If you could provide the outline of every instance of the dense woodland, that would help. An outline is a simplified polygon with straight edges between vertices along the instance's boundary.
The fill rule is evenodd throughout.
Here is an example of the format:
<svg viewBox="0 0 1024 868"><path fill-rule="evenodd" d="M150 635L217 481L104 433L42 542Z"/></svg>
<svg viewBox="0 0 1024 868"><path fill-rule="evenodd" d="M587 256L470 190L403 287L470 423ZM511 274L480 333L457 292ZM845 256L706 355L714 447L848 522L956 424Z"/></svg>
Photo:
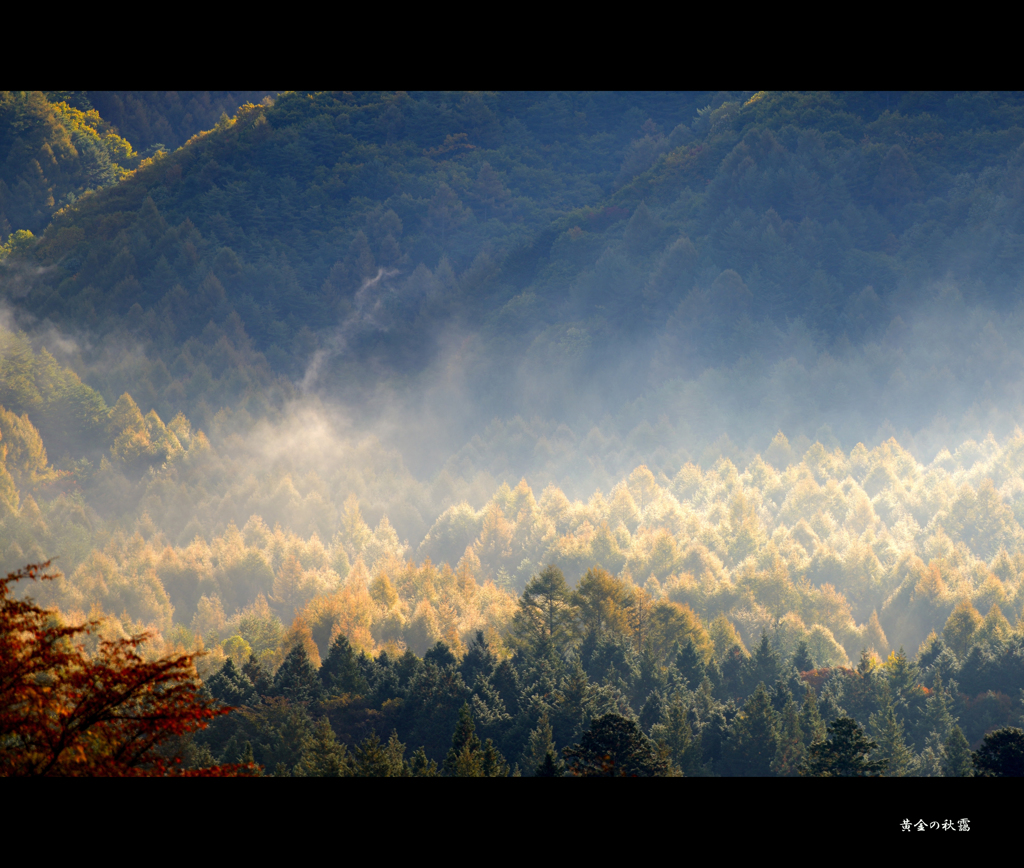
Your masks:
<svg viewBox="0 0 1024 868"><path fill-rule="evenodd" d="M24 92L0 94L0 553L3 572L52 559L58 578L19 590L96 643L133 641L149 661L194 654L206 696L236 708L169 746L188 768L260 766L273 775L963 775L1005 772L1024 713L1024 309L1019 302L1024 270L1024 98L1011 94L469 94Z"/></svg>

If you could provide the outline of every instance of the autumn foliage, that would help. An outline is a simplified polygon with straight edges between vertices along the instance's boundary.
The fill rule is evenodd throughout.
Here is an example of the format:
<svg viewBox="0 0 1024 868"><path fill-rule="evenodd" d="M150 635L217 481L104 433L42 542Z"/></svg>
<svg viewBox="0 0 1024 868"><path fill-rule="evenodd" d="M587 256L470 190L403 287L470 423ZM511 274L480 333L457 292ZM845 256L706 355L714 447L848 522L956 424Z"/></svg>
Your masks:
<svg viewBox="0 0 1024 868"><path fill-rule="evenodd" d="M139 651L146 634L101 643L93 655L86 653L81 640L98 628L96 620L80 626L64 626L53 612L40 608L29 599L17 599L12 592L14 584L24 579L53 580L46 563L23 568L0 579L0 774L7 776L231 776L253 772L250 766L227 765L185 770L166 748L170 739L204 728L209 720L231 711L202 694L190 655L174 656L148 662Z"/></svg>

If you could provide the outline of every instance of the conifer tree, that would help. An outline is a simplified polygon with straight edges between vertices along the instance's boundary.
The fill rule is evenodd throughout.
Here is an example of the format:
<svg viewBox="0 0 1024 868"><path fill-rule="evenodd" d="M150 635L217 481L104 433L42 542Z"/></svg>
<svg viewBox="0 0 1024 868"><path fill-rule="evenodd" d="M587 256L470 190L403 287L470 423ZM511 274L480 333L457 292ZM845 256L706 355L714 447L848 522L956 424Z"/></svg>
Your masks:
<svg viewBox="0 0 1024 868"><path fill-rule="evenodd" d="M461 708L449 751L446 757L443 768L445 775L452 777L483 777L483 754L481 742L476 733L469 704L465 703Z"/></svg>
<svg viewBox="0 0 1024 868"><path fill-rule="evenodd" d="M942 767L944 777L972 777L975 772L972 754L968 742L959 726L954 724L944 746L944 755Z"/></svg>
<svg viewBox="0 0 1024 868"><path fill-rule="evenodd" d="M819 712L816 696L813 688L808 686L801 709L799 722L804 741L804 746L808 748L813 744L826 740L826 727Z"/></svg>
<svg viewBox="0 0 1024 868"><path fill-rule="evenodd" d="M552 728L546 708L541 714L537 725L530 733L525 750L522 757L522 767L529 773L534 773L545 764L544 756L558 757L557 747L554 741ZM562 761L557 760L556 765L560 774L563 767Z"/></svg>
<svg viewBox="0 0 1024 868"><path fill-rule="evenodd" d="M801 776L828 777L878 777L885 763L868 759L868 755L878 746L864 735L864 731L856 721L848 717L840 717L827 726L827 740L811 745L801 771Z"/></svg>
<svg viewBox="0 0 1024 868"><path fill-rule="evenodd" d="M869 724L872 734L877 741L877 748L873 756L882 763L885 777L903 777L909 775L913 762L913 754L906 743L903 721L897 717L891 697L886 690L880 712L869 717Z"/></svg>
<svg viewBox="0 0 1024 868"><path fill-rule="evenodd" d="M746 683L751 686L755 686L760 683L766 684L773 684L781 675L781 666L777 654L772 646L766 631L762 631L760 643L754 653L747 662L747 670L745 674Z"/></svg>
<svg viewBox="0 0 1024 868"><path fill-rule="evenodd" d="M255 769L254 776L263 776L263 767L256 764L252 747L251 742L246 741L239 762L241 764Z"/></svg>
<svg viewBox="0 0 1024 868"><path fill-rule="evenodd" d="M548 751L545 755L544 761L537 767L534 773L534 777L560 777L564 775L562 769L564 765L560 760L556 762L553 752Z"/></svg>
<svg viewBox="0 0 1024 868"><path fill-rule="evenodd" d="M292 702L304 702L315 701L321 697L323 689L316 670L311 663L303 645L298 643L287 656L275 675L270 695L283 697Z"/></svg>
<svg viewBox="0 0 1024 868"><path fill-rule="evenodd" d="M405 746L398 739L397 732L393 731L387 744L381 744L376 732L371 732L355 750L354 760L350 774L356 777L398 777L405 776L407 771L404 761Z"/></svg>
<svg viewBox="0 0 1024 868"><path fill-rule="evenodd" d="M512 621L512 634L523 647L536 653L545 648L559 649L571 638L574 619L574 613L571 604L572 595L561 570L550 564L528 583L520 599L518 610Z"/></svg>
<svg viewBox="0 0 1024 868"><path fill-rule="evenodd" d="M255 694L255 689L250 679L236 668L231 657L228 657L224 665L205 685L214 698L229 706L241 706Z"/></svg>
<svg viewBox="0 0 1024 868"><path fill-rule="evenodd" d="M324 689L329 695L353 694L364 695L368 692L369 687L360 669L357 657L348 639L343 633L339 633L332 644L327 658L322 664L318 674Z"/></svg>
<svg viewBox="0 0 1024 868"><path fill-rule="evenodd" d="M675 665L680 675L686 679L689 690L697 690L706 675L706 669L704 661L693 642L691 637L687 636L685 643L679 650L675 658Z"/></svg>
<svg viewBox="0 0 1024 868"><path fill-rule="evenodd" d="M815 670L815 664L806 641L801 640L798 644L793 656L792 662L795 669L800 673Z"/></svg>
<svg viewBox="0 0 1024 868"><path fill-rule="evenodd" d="M487 738L483 748L482 766L482 777L508 777L510 770L508 763L494 744L491 738Z"/></svg>
<svg viewBox="0 0 1024 868"><path fill-rule="evenodd" d="M938 733L932 732L925 738L925 747L918 756L913 766L913 775L920 777L943 777L943 764L944 756L943 745Z"/></svg>
<svg viewBox="0 0 1024 868"><path fill-rule="evenodd" d="M300 777L343 777L351 774L351 764L345 745L339 744L327 718L323 716L303 741L301 757L294 770L294 775Z"/></svg>
<svg viewBox="0 0 1024 868"><path fill-rule="evenodd" d="M613 712L595 719L578 744L563 750L563 754L570 762L569 773L574 776L627 777L641 777L664 776L667 771L667 762L660 754L655 743L641 732L637 723Z"/></svg>
<svg viewBox="0 0 1024 868"><path fill-rule="evenodd" d="M920 725L921 730L928 733L937 733L941 744L948 739L957 720L950 711L950 699L940 674L936 673L933 690L926 700L924 713Z"/></svg>
<svg viewBox="0 0 1024 868"><path fill-rule="evenodd" d="M670 761L685 776L694 776L702 772L700 737L694 735L688 717L688 710L681 694L677 693L664 709L661 721L651 728L651 736L658 744L667 748Z"/></svg>
<svg viewBox="0 0 1024 868"><path fill-rule="evenodd" d="M665 704L660 692L655 690L650 693L640 711L639 716L639 722L642 730L650 735L651 728L661 720L664 712Z"/></svg>
<svg viewBox="0 0 1024 868"><path fill-rule="evenodd" d="M824 683L818 707L823 722L827 725L836 720L847 715L839 700L842 693L842 685L838 678L834 676Z"/></svg>
<svg viewBox="0 0 1024 868"><path fill-rule="evenodd" d="M803 732L800 723L800 711L791 693L787 692L786 702L780 715L779 728L779 746L772 764L772 769L775 774L781 776L797 776L806 751Z"/></svg>
<svg viewBox="0 0 1024 868"><path fill-rule="evenodd" d="M411 777L438 777L438 771L436 762L427 757L424 747L420 746L413 754L409 762L409 772Z"/></svg>
<svg viewBox="0 0 1024 868"><path fill-rule="evenodd" d="M733 722L728 741L723 752L723 771L734 776L750 776L763 777L772 775L772 765L779 748L778 722L768 692L763 683L759 683Z"/></svg>

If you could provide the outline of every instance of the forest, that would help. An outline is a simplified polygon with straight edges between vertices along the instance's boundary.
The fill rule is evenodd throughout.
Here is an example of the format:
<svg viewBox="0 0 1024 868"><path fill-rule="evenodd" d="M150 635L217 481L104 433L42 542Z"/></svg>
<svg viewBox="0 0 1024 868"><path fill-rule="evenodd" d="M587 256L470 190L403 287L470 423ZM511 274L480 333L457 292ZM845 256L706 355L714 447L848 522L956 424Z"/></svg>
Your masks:
<svg viewBox="0 0 1024 868"><path fill-rule="evenodd" d="M259 774L277 776L980 776L1024 774L1024 195L1024 96L1001 93L481 93L73 92L0 92L0 574L0 649L0 769L6 774ZM79 703L85 671L116 665L133 685L117 700L139 711L173 696L130 736L97 718L96 761L70 760L67 734L25 722L33 703Z"/></svg>

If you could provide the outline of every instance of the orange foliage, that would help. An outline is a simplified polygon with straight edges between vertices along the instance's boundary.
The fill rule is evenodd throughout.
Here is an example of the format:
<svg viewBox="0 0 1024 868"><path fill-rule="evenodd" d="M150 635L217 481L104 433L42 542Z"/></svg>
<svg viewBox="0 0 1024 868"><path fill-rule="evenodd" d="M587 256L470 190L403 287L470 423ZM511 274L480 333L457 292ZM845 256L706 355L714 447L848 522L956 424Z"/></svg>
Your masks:
<svg viewBox="0 0 1024 868"><path fill-rule="evenodd" d="M138 653L146 634L100 643L98 653L90 658L74 640L100 626L94 620L81 626L60 626L53 613L13 597L11 585L23 579L54 579L46 563L23 568L0 580L0 774L7 776L231 776L252 774L254 766L227 765L195 770L180 769L179 760L162 754L160 748L170 739L205 727L210 719L231 711L201 694L191 656L184 655L148 662Z"/></svg>

